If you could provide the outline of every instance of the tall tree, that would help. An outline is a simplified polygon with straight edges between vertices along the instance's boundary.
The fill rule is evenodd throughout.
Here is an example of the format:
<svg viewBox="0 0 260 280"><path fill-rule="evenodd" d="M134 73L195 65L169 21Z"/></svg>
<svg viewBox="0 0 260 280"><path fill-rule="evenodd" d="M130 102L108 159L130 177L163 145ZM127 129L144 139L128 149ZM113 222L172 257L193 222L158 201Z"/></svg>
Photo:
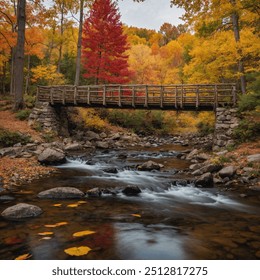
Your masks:
<svg viewBox="0 0 260 280"><path fill-rule="evenodd" d="M26 8L26 0L19 0L17 8L18 8L17 17L18 34L15 55L14 79L14 107L13 105L14 110L18 110L22 108L23 108L24 104L23 97L23 89L24 67L24 54L25 32L25 28L26 16L25 12Z"/></svg>
<svg viewBox="0 0 260 280"><path fill-rule="evenodd" d="M79 26L78 35L77 50L76 63L76 67L75 80L74 85L77 86L79 85L80 76L81 62L81 50L82 40L83 22L83 14L84 4L84 0L80 0L80 4L79 11L80 15L79 16Z"/></svg>
<svg viewBox="0 0 260 280"><path fill-rule="evenodd" d="M96 0L89 14L84 23L82 44L83 48L83 66L85 70L84 78L94 78L96 84L101 83L124 83L129 80L130 72L128 69L127 56L125 52L128 48L126 35L124 35L119 13L116 4L110 0Z"/></svg>

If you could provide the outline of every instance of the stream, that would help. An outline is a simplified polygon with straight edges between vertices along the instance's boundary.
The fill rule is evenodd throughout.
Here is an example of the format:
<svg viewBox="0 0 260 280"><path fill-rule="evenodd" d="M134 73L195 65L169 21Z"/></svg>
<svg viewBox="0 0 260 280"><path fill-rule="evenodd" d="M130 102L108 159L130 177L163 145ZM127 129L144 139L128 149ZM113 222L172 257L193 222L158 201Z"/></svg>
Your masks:
<svg viewBox="0 0 260 280"><path fill-rule="evenodd" d="M120 259L146 259L176 259L181 260L190 259L260 259L260 215L259 196L251 199L243 198L231 192L222 192L214 188L197 188L192 184L176 183L176 179L182 176L177 172L188 167L190 163L177 158L178 152L186 148L176 145L164 145L150 148L134 147L124 151L98 151L90 157L86 158L79 157L69 158L66 164L58 166L59 172L48 178L39 179L21 187L18 191L13 194L16 200L8 202L0 202L0 213L8 207L20 202L37 205L45 211L39 217L18 221L8 221L0 217L0 259L13 259L24 254L31 254L31 259L46 260L83 259L107 260ZM121 193L116 195L106 194L99 197L87 197L82 199L64 200L38 199L37 195L40 191L56 187L75 187L85 192L90 189L97 187L104 189L110 189L126 187L128 185L137 185L143 192L136 196L127 196ZM151 160L166 166L160 171L139 171L133 166ZM92 249L86 256L74 257L65 254L65 248L87 246ZM73 237L73 233L87 230L94 231L95 233L79 237ZM119 172L115 174L107 173L104 169L116 167Z"/></svg>

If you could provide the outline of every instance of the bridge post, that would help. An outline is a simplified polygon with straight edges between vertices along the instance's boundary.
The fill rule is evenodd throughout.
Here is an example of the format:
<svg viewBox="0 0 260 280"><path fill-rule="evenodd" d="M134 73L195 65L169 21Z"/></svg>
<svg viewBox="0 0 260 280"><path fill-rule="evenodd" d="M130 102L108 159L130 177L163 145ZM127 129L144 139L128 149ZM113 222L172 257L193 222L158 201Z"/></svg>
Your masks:
<svg viewBox="0 0 260 280"><path fill-rule="evenodd" d="M148 85L145 85L145 100L144 107L146 107L147 109L148 105Z"/></svg>
<svg viewBox="0 0 260 280"><path fill-rule="evenodd" d="M77 105L77 86L74 86L74 105Z"/></svg>
<svg viewBox="0 0 260 280"><path fill-rule="evenodd" d="M122 91L122 87L120 86L119 85L118 92L118 106L121 107L122 107L121 98Z"/></svg>
<svg viewBox="0 0 260 280"><path fill-rule="evenodd" d="M90 86L88 86L87 89L87 104L90 105Z"/></svg>
<svg viewBox="0 0 260 280"><path fill-rule="evenodd" d="M66 89L64 86L62 89L62 104L65 105L66 103L65 97Z"/></svg>
<svg viewBox="0 0 260 280"><path fill-rule="evenodd" d="M178 109L178 102L177 98L178 92L177 86L175 86L175 109Z"/></svg>
<svg viewBox="0 0 260 280"><path fill-rule="evenodd" d="M200 108L199 107L199 87L197 84L196 89L196 109Z"/></svg>
<svg viewBox="0 0 260 280"><path fill-rule="evenodd" d="M54 105L53 94L53 87L51 87L50 92L50 101L52 105Z"/></svg>
<svg viewBox="0 0 260 280"><path fill-rule="evenodd" d="M132 86L132 107L135 108L135 88L136 87Z"/></svg>
<svg viewBox="0 0 260 280"><path fill-rule="evenodd" d="M162 109L163 108L164 94L164 89L162 85L161 84L160 91L160 108Z"/></svg>
<svg viewBox="0 0 260 280"><path fill-rule="evenodd" d="M103 88L103 106L106 106L106 85L104 85Z"/></svg>

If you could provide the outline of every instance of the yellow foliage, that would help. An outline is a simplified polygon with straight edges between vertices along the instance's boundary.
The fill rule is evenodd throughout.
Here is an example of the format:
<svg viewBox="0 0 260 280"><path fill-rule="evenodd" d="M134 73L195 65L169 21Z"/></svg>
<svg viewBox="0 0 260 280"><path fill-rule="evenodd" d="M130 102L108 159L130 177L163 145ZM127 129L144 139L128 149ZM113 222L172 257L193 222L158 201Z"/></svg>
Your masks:
<svg viewBox="0 0 260 280"><path fill-rule="evenodd" d="M106 128L106 122L99 117L95 110L96 109L92 109L78 108L78 110L79 114L84 121L86 125L90 130L99 131L100 131Z"/></svg>
<svg viewBox="0 0 260 280"><path fill-rule="evenodd" d="M81 246L79 247L72 247L64 250L65 253L71 256L80 256L87 255L92 249L86 246Z"/></svg>
<svg viewBox="0 0 260 280"><path fill-rule="evenodd" d="M47 83L47 85L54 85L65 84L66 81L65 80L63 74L57 72L57 69L55 65L49 65L43 66L45 65L40 65L36 67L31 69L32 75L32 81L35 82L40 83L38 82Z"/></svg>

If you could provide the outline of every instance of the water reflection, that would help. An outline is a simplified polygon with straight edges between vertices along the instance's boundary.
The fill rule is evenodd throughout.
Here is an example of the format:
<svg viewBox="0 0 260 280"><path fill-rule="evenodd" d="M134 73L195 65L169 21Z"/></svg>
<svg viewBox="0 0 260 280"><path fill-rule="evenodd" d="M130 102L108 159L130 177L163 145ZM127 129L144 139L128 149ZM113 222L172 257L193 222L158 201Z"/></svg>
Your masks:
<svg viewBox="0 0 260 280"><path fill-rule="evenodd" d="M185 242L185 238L178 233L173 227L161 224L144 226L143 224L135 223L115 223L116 235L116 250L121 259L149 260L154 260L158 259L163 260L168 260L185 259L187 258L183 248L183 243Z"/></svg>

